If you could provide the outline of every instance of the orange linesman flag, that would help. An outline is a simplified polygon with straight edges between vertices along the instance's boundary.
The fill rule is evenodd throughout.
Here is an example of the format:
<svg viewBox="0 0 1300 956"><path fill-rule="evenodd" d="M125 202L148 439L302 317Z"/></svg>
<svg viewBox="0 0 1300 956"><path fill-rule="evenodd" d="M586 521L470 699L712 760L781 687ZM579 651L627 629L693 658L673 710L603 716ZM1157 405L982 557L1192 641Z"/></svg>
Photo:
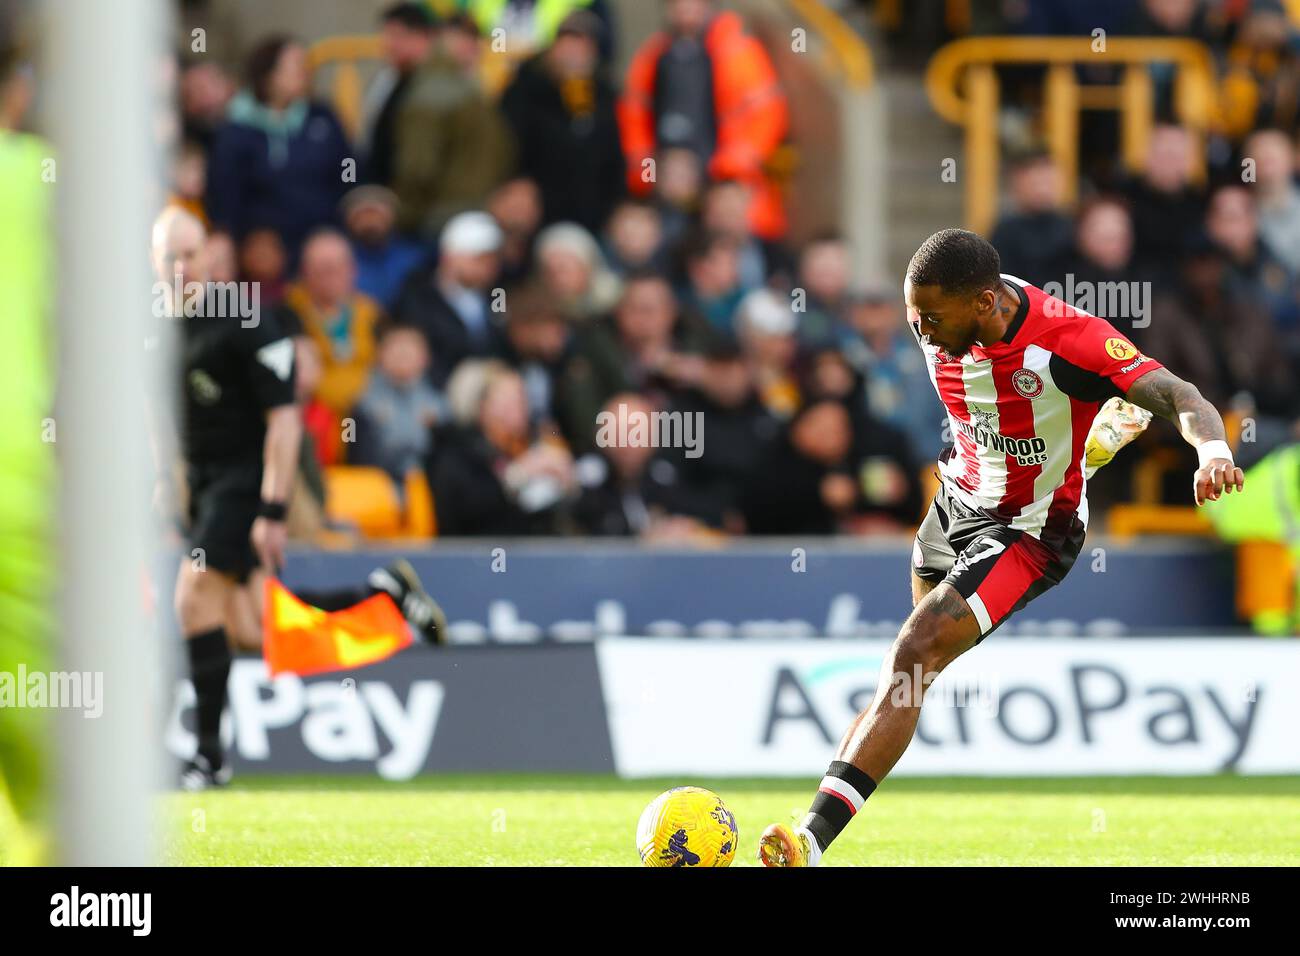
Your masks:
<svg viewBox="0 0 1300 956"><path fill-rule="evenodd" d="M305 604L278 581L268 577L265 586L263 621L263 655L272 677L287 672L303 676L358 667L390 657L413 642L405 620L397 606L387 594L378 594L344 610L328 612Z"/></svg>

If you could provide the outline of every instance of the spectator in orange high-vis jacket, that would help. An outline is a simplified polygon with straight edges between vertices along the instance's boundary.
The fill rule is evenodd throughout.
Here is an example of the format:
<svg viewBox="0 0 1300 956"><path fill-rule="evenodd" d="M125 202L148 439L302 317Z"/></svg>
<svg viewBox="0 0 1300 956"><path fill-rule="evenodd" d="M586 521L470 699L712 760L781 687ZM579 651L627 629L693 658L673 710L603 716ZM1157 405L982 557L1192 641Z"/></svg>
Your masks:
<svg viewBox="0 0 1300 956"><path fill-rule="evenodd" d="M667 29L651 36L637 52L629 68L619 112L621 134L628 163L628 186L635 195L649 194L654 186L647 161L669 147L687 148L698 155L711 180L734 179L750 184L753 194L749 214L754 234L771 241L783 237L787 223L778 188L763 168L788 132L788 108L770 59L758 40L745 34L741 18L735 12L719 12L711 0L665 0Z"/></svg>

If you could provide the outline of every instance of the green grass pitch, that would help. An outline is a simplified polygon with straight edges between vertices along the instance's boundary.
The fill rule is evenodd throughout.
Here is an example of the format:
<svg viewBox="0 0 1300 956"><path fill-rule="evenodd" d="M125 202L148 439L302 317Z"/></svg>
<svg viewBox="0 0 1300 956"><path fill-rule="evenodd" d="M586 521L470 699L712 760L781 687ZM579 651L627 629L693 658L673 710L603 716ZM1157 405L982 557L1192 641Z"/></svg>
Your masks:
<svg viewBox="0 0 1300 956"><path fill-rule="evenodd" d="M741 839L735 865L755 865L756 840L763 826L805 809L815 780L626 780L585 775L445 775L396 784L359 778L243 777L227 790L197 794L168 794L161 797L166 835L164 863L186 865L429 865L484 866L639 865L633 842L636 822L645 804L662 790L686 782L718 791L737 817ZM902 778L887 780L826 856L825 865L1098 865L1295 865L1300 838L1300 776L1243 777L1219 776L1168 778Z"/></svg>

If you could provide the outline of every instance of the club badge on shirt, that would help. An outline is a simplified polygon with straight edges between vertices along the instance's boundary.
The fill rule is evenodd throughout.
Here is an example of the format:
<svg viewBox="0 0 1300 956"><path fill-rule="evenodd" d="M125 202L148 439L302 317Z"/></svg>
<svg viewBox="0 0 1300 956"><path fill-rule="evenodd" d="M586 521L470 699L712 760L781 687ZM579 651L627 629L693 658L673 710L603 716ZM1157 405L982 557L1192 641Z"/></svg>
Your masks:
<svg viewBox="0 0 1300 956"><path fill-rule="evenodd" d="M1032 400L1042 394L1044 387L1041 377L1033 371L1022 367L1011 376L1011 383L1016 392L1024 398Z"/></svg>

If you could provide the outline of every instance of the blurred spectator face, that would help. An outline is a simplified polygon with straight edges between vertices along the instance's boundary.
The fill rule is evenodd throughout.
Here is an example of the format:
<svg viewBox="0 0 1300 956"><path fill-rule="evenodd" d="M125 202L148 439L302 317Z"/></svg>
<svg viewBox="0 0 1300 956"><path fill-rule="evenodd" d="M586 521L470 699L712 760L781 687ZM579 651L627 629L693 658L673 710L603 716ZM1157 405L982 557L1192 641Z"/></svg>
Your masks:
<svg viewBox="0 0 1300 956"><path fill-rule="evenodd" d="M669 30L677 36L695 36L703 32L713 15L713 6L711 0L666 0L666 17Z"/></svg>
<svg viewBox="0 0 1300 956"><path fill-rule="evenodd" d="M753 392L753 380L749 368L741 354L732 355L711 359L708 363L708 377L710 384L710 394L714 401L725 408L735 408L744 404Z"/></svg>
<svg viewBox="0 0 1300 956"><path fill-rule="evenodd" d="M585 33L576 31L569 31L558 34L547 55L547 59L552 69L563 79L586 79L594 73L598 60L598 48L594 38Z"/></svg>
<svg viewBox="0 0 1300 956"><path fill-rule="evenodd" d="M381 202L366 202L359 203L348 210L345 223L348 233L362 244L369 247L380 247L389 239L395 224L395 211L391 205Z"/></svg>
<svg viewBox="0 0 1300 956"><path fill-rule="evenodd" d="M750 234L748 215L750 201L750 191L744 184L734 181L712 185L705 194L701 217L702 224L709 231L728 236L738 240L745 240Z"/></svg>
<svg viewBox="0 0 1300 956"><path fill-rule="evenodd" d="M261 281L274 282L282 278L287 267L287 255L278 233L270 229L258 229L250 232L243 241L240 248L240 263L241 273L251 281Z"/></svg>
<svg viewBox="0 0 1300 956"><path fill-rule="evenodd" d="M295 43L290 43L283 48L268 79L268 103L277 108L283 108L306 96L309 90L310 79L305 48Z"/></svg>
<svg viewBox="0 0 1300 956"><path fill-rule="evenodd" d="M31 105L35 93L32 69L28 66L21 66L9 72L8 77L0 73L0 128L15 128L19 126Z"/></svg>
<svg viewBox="0 0 1300 956"><path fill-rule="evenodd" d="M855 382L854 375L842 353L837 350L829 349L820 352L814 357L810 374L811 390L814 395L830 398L843 399L850 395L853 390Z"/></svg>
<svg viewBox="0 0 1300 956"><path fill-rule="evenodd" d="M659 194L667 202L681 208L691 208L697 202L703 185L702 171L698 157L688 149L671 148L662 152L657 162L657 181Z"/></svg>
<svg viewBox="0 0 1300 956"><path fill-rule="evenodd" d="M238 270L237 251L234 241L228 233L214 232L208 238L206 243L210 277L215 282L232 282L238 279Z"/></svg>
<svg viewBox="0 0 1300 956"><path fill-rule="evenodd" d="M323 370L323 365L319 347L311 337L304 335L295 337L295 399L300 403L305 403L311 399L320 383Z"/></svg>
<svg viewBox="0 0 1300 956"><path fill-rule="evenodd" d="M511 372L494 376L485 390L479 413L480 428L489 439L500 448L508 448L516 444L527 435L529 422L529 410L526 391L523 380L517 373Z"/></svg>
<svg viewBox="0 0 1300 956"><path fill-rule="evenodd" d="M742 346L747 356L758 366L767 368L788 369L792 366L797 354L797 338L792 334L760 332L750 330L742 336Z"/></svg>
<svg viewBox="0 0 1300 956"><path fill-rule="evenodd" d="M635 479L643 474L656 449L648 443L615 443L601 448L601 452L610 463L618 477L626 482ZM601 410L616 418L620 415L620 405L624 405L629 421L637 420L632 416L645 416L648 421L651 413L656 410L655 405L637 393L621 393L610 399Z"/></svg>
<svg viewBox="0 0 1300 956"><path fill-rule="evenodd" d="M1030 214L1049 212L1059 208L1061 195L1059 170L1054 162L1046 158L1041 158L1015 168L1010 183L1013 203L1020 212Z"/></svg>
<svg viewBox="0 0 1300 956"><path fill-rule="evenodd" d="M1219 189L1212 200L1207 214L1206 227L1211 238L1235 258L1246 259L1255 253L1257 242L1257 222L1253 199L1244 187L1230 186Z"/></svg>
<svg viewBox="0 0 1300 956"><path fill-rule="evenodd" d="M1109 202L1101 202L1090 208L1078 224L1077 239L1079 250L1086 259L1105 269L1118 270L1127 266L1131 255L1133 241L1131 220L1126 210L1120 205Z"/></svg>
<svg viewBox="0 0 1300 956"><path fill-rule="evenodd" d="M514 350L522 359L539 361L548 364L558 361L564 350L568 334L568 326L561 315L546 309L510 317L507 327L507 335Z"/></svg>
<svg viewBox="0 0 1300 956"><path fill-rule="evenodd" d="M487 210L495 219L508 238L529 237L538 230L542 217L541 195L536 182L529 178L521 177L505 182L493 192L487 203Z"/></svg>
<svg viewBox="0 0 1300 956"><path fill-rule="evenodd" d="M235 92L233 81L221 68L209 62L201 62L187 67L181 75L180 88L180 97L183 114L187 117L202 121L215 122L223 118L228 102Z"/></svg>
<svg viewBox="0 0 1300 956"><path fill-rule="evenodd" d="M869 340L893 337L900 328L900 318L895 303L886 298L871 298L853 303L848 312L849 322L859 335Z"/></svg>
<svg viewBox="0 0 1300 956"><path fill-rule="evenodd" d="M466 73L471 73L476 69L479 57L479 35L469 22L459 19L443 26L440 32L440 39L443 48L451 59Z"/></svg>
<svg viewBox="0 0 1300 956"><path fill-rule="evenodd" d="M737 287L739 280L739 254L733 243L726 241L713 241L703 254L693 257L688 264L688 273L693 290L704 298L713 298L727 294Z"/></svg>
<svg viewBox="0 0 1300 956"><path fill-rule="evenodd" d="M675 302L671 289L665 280L654 278L646 278L628 283L616 310L616 321L619 332L624 341L633 348L667 345L675 319Z"/></svg>
<svg viewBox="0 0 1300 956"><path fill-rule="evenodd" d="M1243 45L1259 50L1277 50L1287 43L1291 30L1286 14L1280 10L1258 9L1250 12L1243 21L1238 34L1238 41Z"/></svg>
<svg viewBox="0 0 1300 956"><path fill-rule="evenodd" d="M304 246L301 264L301 282L314 303L336 307L350 298L354 290L356 275L355 264L351 250L343 237L336 234L325 234L313 238Z"/></svg>
<svg viewBox="0 0 1300 956"><path fill-rule="evenodd" d="M542 279L547 289L564 300L576 299L585 294L589 287L592 276L591 264L574 249L561 245L550 245L539 253L539 263Z"/></svg>
<svg viewBox="0 0 1300 956"><path fill-rule="evenodd" d="M1259 185L1267 191L1290 188L1292 181L1292 149L1290 139L1283 133L1276 130L1265 130L1256 133L1247 140L1243 151L1245 156L1254 159L1256 164L1256 178Z"/></svg>
<svg viewBox="0 0 1300 956"><path fill-rule="evenodd" d="M791 441L796 450L805 457L826 467L832 467L842 462L851 448L852 430L848 413L840 403L833 401L822 401L805 411L792 426Z"/></svg>
<svg viewBox="0 0 1300 956"><path fill-rule="evenodd" d="M152 253L156 277L171 289L179 275L182 286L191 282L204 283L209 279L206 239L202 225L191 214L166 215L155 225L152 237Z"/></svg>
<svg viewBox="0 0 1300 956"><path fill-rule="evenodd" d="M417 68L428 56L433 45L434 35L433 30L415 30L398 21L388 21L383 24L380 31L380 39L385 61L400 72L405 73Z"/></svg>
<svg viewBox="0 0 1300 956"><path fill-rule="evenodd" d="M800 264L800 279L807 292L812 296L824 302L839 302L845 294L849 279L848 251L844 243L839 241L819 241L808 246L802 254Z"/></svg>
<svg viewBox="0 0 1300 956"><path fill-rule="evenodd" d="M444 252L440 260L440 267L456 283L466 288L482 291L491 287L498 273L500 266L500 256L497 251L477 253Z"/></svg>
<svg viewBox="0 0 1300 956"><path fill-rule="evenodd" d="M201 200L205 192L206 176L206 158L203 150L192 144L185 144L179 151L173 167L173 188L178 195L186 199Z"/></svg>
<svg viewBox="0 0 1300 956"><path fill-rule="evenodd" d="M1203 299L1211 299L1221 287L1227 266L1222 255L1214 252L1203 252L1192 256L1185 260L1182 272L1184 282L1195 297Z"/></svg>
<svg viewBox="0 0 1300 956"><path fill-rule="evenodd" d="M1160 125L1153 130L1148 153L1145 175L1147 183L1155 190L1168 193L1176 193L1186 187L1191 170L1192 156L1190 137L1180 126Z"/></svg>
<svg viewBox="0 0 1300 956"><path fill-rule="evenodd" d="M636 203L622 203L614 210L608 225L609 240L619 260L631 267L642 267L651 260L662 241L662 224L658 213L652 206Z"/></svg>
<svg viewBox="0 0 1300 956"><path fill-rule="evenodd" d="M1191 28L1198 4L1198 0L1144 0L1143 4L1150 18L1169 33L1186 34Z"/></svg>
<svg viewBox="0 0 1300 956"><path fill-rule="evenodd" d="M421 379L428 367L428 347L424 335L415 329L398 327L387 330L380 343L377 359L381 374L390 382L401 387L413 385Z"/></svg>

